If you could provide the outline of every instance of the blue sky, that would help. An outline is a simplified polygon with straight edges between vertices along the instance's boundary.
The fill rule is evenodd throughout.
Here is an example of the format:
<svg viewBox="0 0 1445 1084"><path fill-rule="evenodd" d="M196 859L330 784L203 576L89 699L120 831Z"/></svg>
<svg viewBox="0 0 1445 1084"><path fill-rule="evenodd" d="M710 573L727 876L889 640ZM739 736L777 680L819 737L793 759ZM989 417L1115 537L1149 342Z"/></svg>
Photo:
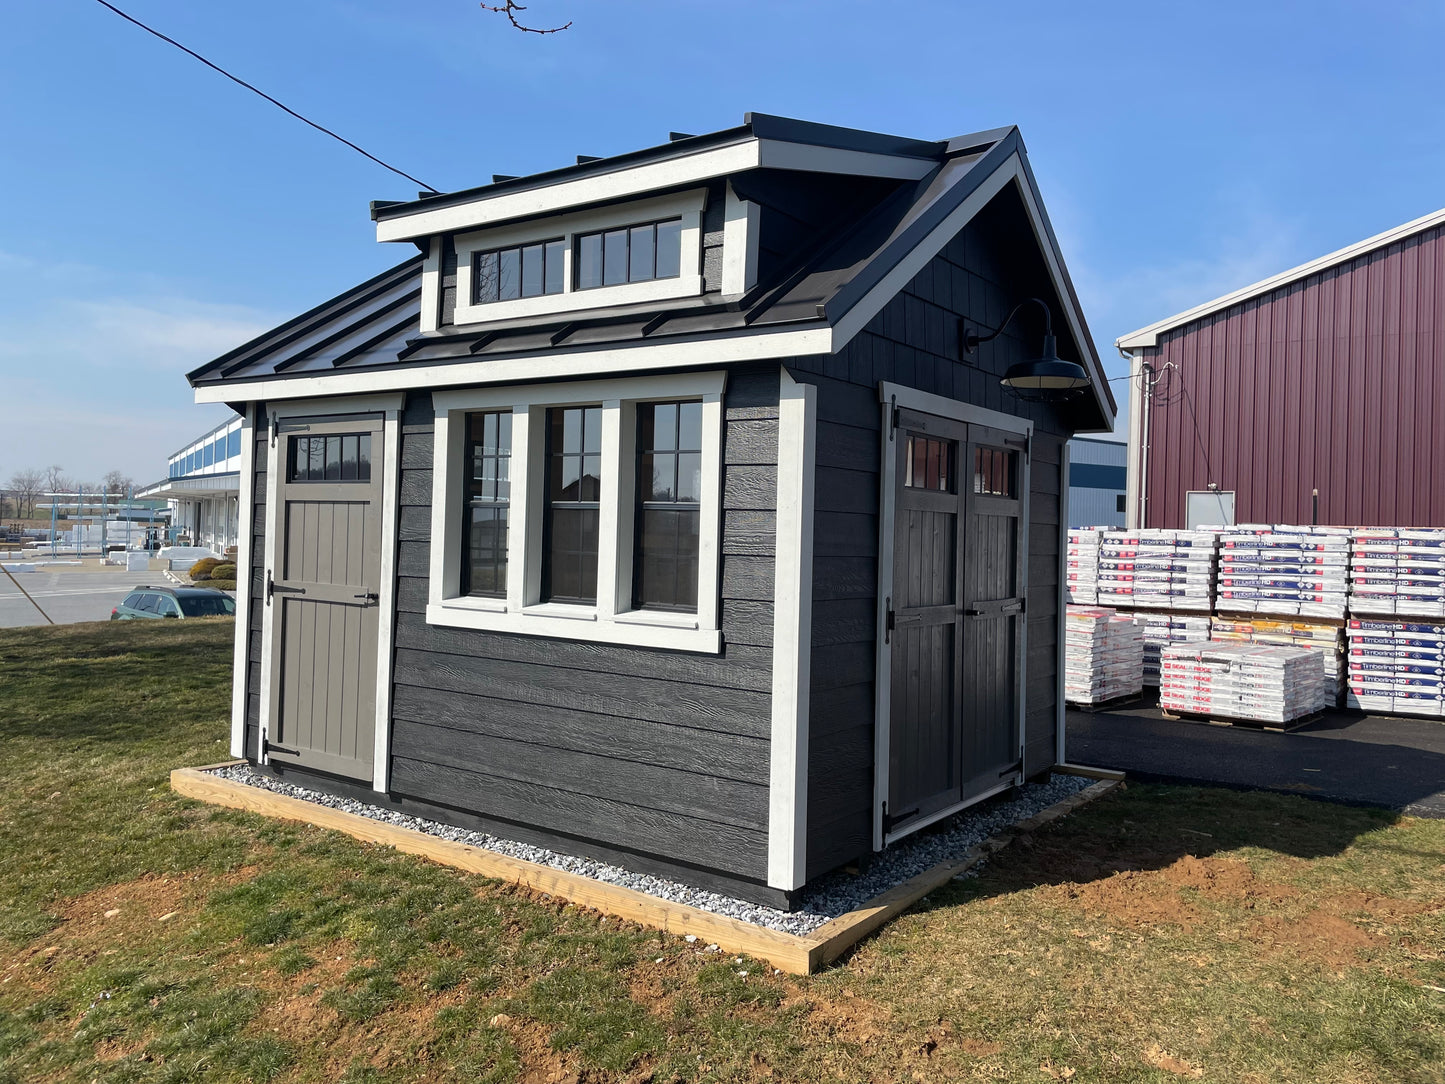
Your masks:
<svg viewBox="0 0 1445 1084"><path fill-rule="evenodd" d="M1122 333L1445 205L1444 6L1438 3L879 3L875 0L653 0L532 0L537 22L575 20L572 30L548 37L519 34L469 0L118 1L122 7L401 168L443 190L664 142L668 130L702 132L735 125L749 109L930 139L1018 123L1109 374L1123 372L1111 342ZM117 468L145 481L164 476L166 454L225 417L225 408L194 406L182 373L410 254L375 242L368 200L413 198L415 187L294 120L88 0L49 0L9 8L0 58L0 482L16 469L57 463L84 480Z"/></svg>

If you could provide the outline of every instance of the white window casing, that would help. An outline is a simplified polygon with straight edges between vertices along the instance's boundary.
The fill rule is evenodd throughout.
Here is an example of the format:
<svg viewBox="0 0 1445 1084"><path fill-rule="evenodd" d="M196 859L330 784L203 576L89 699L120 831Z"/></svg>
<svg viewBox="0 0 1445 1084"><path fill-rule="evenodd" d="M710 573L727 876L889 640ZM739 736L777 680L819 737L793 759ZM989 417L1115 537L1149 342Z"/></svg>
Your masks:
<svg viewBox="0 0 1445 1084"><path fill-rule="evenodd" d="M719 606L724 372L711 372L436 392L429 590L426 618L429 624L706 653L720 652ZM633 609L636 407L641 402L699 400L703 407L697 613ZM602 471L599 506L598 595L595 606L541 601L543 516L546 496L545 425L548 408L581 405L602 406ZM511 480L505 599L461 595L466 414L490 410L512 411Z"/></svg>
<svg viewBox="0 0 1445 1084"><path fill-rule="evenodd" d="M702 231L701 222L707 194L704 188L687 192L459 235L456 239L457 276L454 324L463 325L628 304L698 296L705 289L701 268ZM584 289L575 288L575 238L580 234L681 217L680 274L675 277ZM565 238L563 292L474 305L474 266L476 253Z"/></svg>

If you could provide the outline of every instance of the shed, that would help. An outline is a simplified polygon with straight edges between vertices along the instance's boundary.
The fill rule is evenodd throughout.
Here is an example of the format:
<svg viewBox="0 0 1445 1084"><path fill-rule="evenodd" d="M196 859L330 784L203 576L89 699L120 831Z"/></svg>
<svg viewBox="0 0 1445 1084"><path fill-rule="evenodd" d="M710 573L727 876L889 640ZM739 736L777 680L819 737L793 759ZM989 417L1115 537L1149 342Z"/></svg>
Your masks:
<svg viewBox="0 0 1445 1084"><path fill-rule="evenodd" d="M810 880L1051 767L1062 758L1060 555L1064 516L1063 445L1074 432L1110 430L1115 409L1016 128L929 142L750 113L739 127L473 189L372 206L379 241L414 246L419 254L189 374L199 402L229 402L243 415L242 540L232 751L274 775L366 801L787 908ZM1063 356L1084 364L1093 383L1064 403L1024 402L999 384L1006 367L1036 353L1042 329L1036 307L978 346L1025 297L1047 304Z"/></svg>
<svg viewBox="0 0 1445 1084"><path fill-rule="evenodd" d="M1132 388L1129 425L1128 522L1131 526L1178 528L1231 516L1230 522L1428 527L1445 524L1445 210L1440 210L1127 334L1115 344L1131 362Z"/></svg>

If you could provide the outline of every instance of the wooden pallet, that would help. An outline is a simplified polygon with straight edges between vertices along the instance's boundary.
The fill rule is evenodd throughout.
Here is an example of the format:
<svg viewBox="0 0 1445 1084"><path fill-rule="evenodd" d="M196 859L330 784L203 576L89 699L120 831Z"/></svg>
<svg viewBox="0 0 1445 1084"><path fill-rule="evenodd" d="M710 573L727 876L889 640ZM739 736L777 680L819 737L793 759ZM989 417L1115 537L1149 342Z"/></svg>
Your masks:
<svg viewBox="0 0 1445 1084"><path fill-rule="evenodd" d="M1146 704L1149 698L1147 690L1139 692L1127 694L1104 701L1095 703L1085 703L1065 700L1068 709L1090 714L1102 713Z"/></svg>
<svg viewBox="0 0 1445 1084"><path fill-rule="evenodd" d="M1228 621L1251 622L1257 620L1288 621L1341 628L1347 627L1347 618L1336 618L1311 615L1260 611L1252 612L1225 610L1215 610L1212 616Z"/></svg>
<svg viewBox="0 0 1445 1084"><path fill-rule="evenodd" d="M1288 733L1301 728L1322 718L1325 713L1323 709L1284 723L1254 719L1247 719L1215 715L1207 713L1184 712L1160 708L1161 713L1164 717L1172 720L1257 730L1267 730L1282 733Z"/></svg>

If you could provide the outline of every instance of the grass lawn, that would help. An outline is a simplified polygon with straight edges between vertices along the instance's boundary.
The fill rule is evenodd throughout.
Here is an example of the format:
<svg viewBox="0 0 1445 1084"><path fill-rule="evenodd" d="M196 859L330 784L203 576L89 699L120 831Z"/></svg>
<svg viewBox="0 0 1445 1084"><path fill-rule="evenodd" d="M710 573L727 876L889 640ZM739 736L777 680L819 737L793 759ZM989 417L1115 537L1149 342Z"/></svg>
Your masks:
<svg viewBox="0 0 1445 1084"><path fill-rule="evenodd" d="M0 632L0 1081L532 1081L1016 1081L1445 1082L1445 824L1279 796L1194 788L1129 786L1002 854L978 877L943 889L824 974L800 981L759 965L332 834L178 800L165 785L170 768L225 758L232 625L222 621L129 622Z"/></svg>

